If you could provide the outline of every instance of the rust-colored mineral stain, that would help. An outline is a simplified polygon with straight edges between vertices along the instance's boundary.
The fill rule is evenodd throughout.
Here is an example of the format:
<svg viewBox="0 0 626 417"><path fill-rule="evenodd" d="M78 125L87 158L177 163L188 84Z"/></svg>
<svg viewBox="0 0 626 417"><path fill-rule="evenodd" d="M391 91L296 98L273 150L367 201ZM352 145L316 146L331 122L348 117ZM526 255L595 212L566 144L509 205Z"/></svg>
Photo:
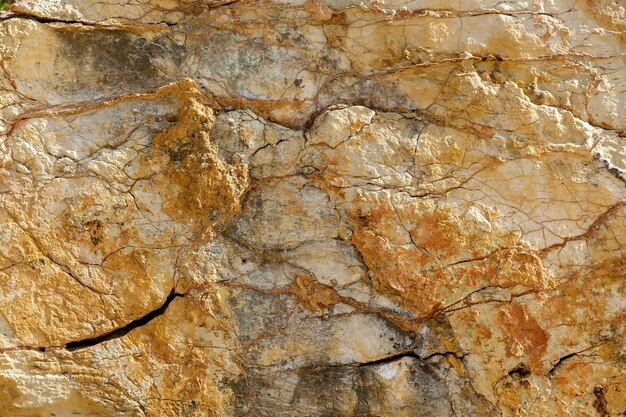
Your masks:
<svg viewBox="0 0 626 417"><path fill-rule="evenodd" d="M295 281L291 288L291 292L296 295L303 304L312 311L321 312L327 310L331 307L341 302L341 299L337 293L333 288L318 282L308 275L299 275L295 277Z"/></svg>
<svg viewBox="0 0 626 417"><path fill-rule="evenodd" d="M421 218L417 228L411 231L411 236L417 245L425 248L434 253L440 254L443 259L448 259L458 254L466 239L462 232L463 229L456 218L450 213L445 210L425 214Z"/></svg>
<svg viewBox="0 0 626 417"><path fill-rule="evenodd" d="M509 357L516 356L510 351L514 341L518 342L524 347L524 355L530 359L531 371L537 371L541 369L543 356L545 355L547 349L549 336L540 326L536 320L530 315L522 305L516 304L509 304L502 307L498 318L501 325L506 330L507 354Z"/></svg>
<svg viewBox="0 0 626 417"><path fill-rule="evenodd" d="M392 245L383 237L375 235L372 231L356 229L352 240L364 261L374 276L378 291L388 294L402 301L404 305L419 316L426 316L433 312L441 303L440 296L437 292L437 288L433 281L420 273L420 266L427 255L416 249L399 248Z"/></svg>
<svg viewBox="0 0 626 417"><path fill-rule="evenodd" d="M228 219L240 211L242 197L248 185L248 172L243 164L227 164L218 157L216 148L211 142L209 133L215 121L214 115L205 98L195 92L182 90L180 94L184 97L179 109L176 123L155 137L152 143L152 159L166 155L170 162L165 170L159 173L151 180L156 188L164 193L165 201L162 209L181 224L195 225L193 238L197 242L205 241L215 225Z"/></svg>

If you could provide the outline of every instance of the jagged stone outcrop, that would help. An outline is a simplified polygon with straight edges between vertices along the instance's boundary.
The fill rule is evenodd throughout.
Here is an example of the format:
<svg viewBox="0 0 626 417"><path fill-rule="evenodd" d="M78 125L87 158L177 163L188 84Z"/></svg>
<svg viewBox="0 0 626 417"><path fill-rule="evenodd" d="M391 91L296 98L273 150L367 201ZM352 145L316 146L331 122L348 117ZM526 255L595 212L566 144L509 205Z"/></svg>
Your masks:
<svg viewBox="0 0 626 417"><path fill-rule="evenodd" d="M568 416L619 416L625 414L624 333L626 222L626 100L625 7L609 1L494 2L306 0L302 1L102 0L21 0L0 19L0 416Z"/></svg>

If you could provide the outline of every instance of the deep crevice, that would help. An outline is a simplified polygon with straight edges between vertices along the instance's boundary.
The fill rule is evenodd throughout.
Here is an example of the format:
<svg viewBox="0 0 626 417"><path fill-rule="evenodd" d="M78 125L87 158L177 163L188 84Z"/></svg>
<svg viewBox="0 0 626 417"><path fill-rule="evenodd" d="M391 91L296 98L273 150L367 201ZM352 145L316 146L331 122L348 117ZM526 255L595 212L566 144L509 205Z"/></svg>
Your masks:
<svg viewBox="0 0 626 417"><path fill-rule="evenodd" d="M43 24L54 23L61 23L70 25L74 24L92 27L119 29L128 29L137 26L151 26L164 24L169 27L175 26L179 23L172 23L164 21L140 23L140 22L134 24L131 22L101 21L79 20L64 19L47 16L42 16L35 13L16 12L9 10L0 13L0 22L5 20L14 19L21 19L32 20ZM199 7L193 4L189 5L188 9L192 11L197 10L210 10L235 4L241 0L227 0L222 3L213 4L208 7Z"/></svg>
<svg viewBox="0 0 626 417"><path fill-rule="evenodd" d="M49 17L45 17L33 14L27 14L25 13L8 11L5 15L2 20L17 19L22 19L35 21L43 24L52 23L77 24L88 26L111 26L94 22L76 20L62 19Z"/></svg>
<svg viewBox="0 0 626 417"><path fill-rule="evenodd" d="M168 296L163 304L158 309L154 310L142 317L133 321L122 327L99 336L72 342L66 344L65 347L68 351L73 351L94 346L100 343L123 337L131 331L147 324L154 319L164 314L169 305L175 298L184 296L183 294L175 293L173 290Z"/></svg>
<svg viewBox="0 0 626 417"><path fill-rule="evenodd" d="M571 358L576 356L581 352L574 352L569 354L568 354L558 359L558 360L547 373L548 376L552 376L560 365L566 361Z"/></svg>
<svg viewBox="0 0 626 417"><path fill-rule="evenodd" d="M379 359L368 362L358 363L358 367L367 366L374 366L388 363L396 361L401 359L405 357L411 357L416 359L422 362L428 361L435 357L445 357L449 355L453 356L459 359L461 359L467 355L456 352L451 351L441 352L436 352L431 354L427 356L420 356L413 350L405 350L389 356Z"/></svg>
<svg viewBox="0 0 626 417"><path fill-rule="evenodd" d="M136 23L97 21L62 19L18 12L8 11L4 16L0 16L0 21L12 19L22 19L35 21L42 24L59 23L70 25L80 25L90 27L108 29L122 29L120 30L129 29L139 26L152 26L164 24L169 27L176 26L176 24L163 21L146 23Z"/></svg>
<svg viewBox="0 0 626 417"><path fill-rule="evenodd" d="M360 363L359 362L358 367L369 366L374 366L388 363L396 361L405 357L411 357L420 360L422 359L412 350L408 350L406 351L402 351L392 355L383 358L368 362Z"/></svg>

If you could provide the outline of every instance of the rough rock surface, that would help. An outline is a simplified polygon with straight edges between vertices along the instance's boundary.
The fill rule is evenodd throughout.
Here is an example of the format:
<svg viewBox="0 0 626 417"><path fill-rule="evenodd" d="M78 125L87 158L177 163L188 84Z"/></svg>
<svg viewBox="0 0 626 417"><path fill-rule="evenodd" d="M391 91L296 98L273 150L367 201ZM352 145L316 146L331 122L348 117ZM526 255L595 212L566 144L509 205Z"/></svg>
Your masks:
<svg viewBox="0 0 626 417"><path fill-rule="evenodd" d="M235 416L614 417L626 415L626 5L618 0L385 0L20 0L0 18L0 416Z"/></svg>

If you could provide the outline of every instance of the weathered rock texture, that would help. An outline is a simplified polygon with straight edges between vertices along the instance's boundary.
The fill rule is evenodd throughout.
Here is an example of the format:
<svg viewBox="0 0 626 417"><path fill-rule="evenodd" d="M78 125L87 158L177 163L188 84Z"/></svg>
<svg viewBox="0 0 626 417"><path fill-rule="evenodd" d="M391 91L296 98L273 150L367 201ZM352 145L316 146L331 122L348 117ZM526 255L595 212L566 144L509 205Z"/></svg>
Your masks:
<svg viewBox="0 0 626 417"><path fill-rule="evenodd" d="M626 416L625 278L626 224L626 5L619 0L447 1L278 0L217 2L205 0L22 0L0 19L0 416L370 416L479 417L500 416Z"/></svg>

